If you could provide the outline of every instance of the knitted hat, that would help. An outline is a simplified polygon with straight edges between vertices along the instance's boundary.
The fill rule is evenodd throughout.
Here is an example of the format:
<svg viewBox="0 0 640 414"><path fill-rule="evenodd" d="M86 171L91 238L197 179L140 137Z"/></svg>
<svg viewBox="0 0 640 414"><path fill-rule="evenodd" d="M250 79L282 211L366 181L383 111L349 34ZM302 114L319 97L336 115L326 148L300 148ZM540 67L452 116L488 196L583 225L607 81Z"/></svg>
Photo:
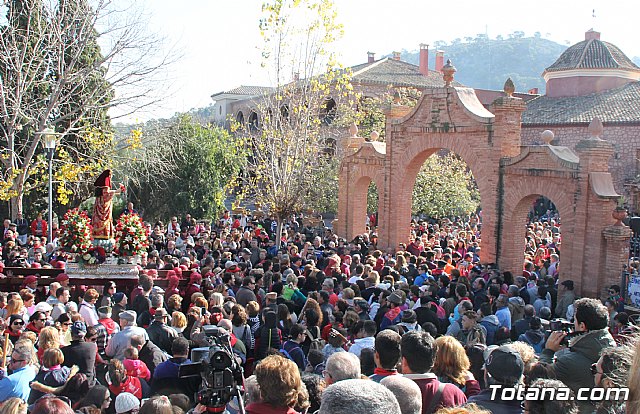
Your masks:
<svg viewBox="0 0 640 414"><path fill-rule="evenodd" d="M123 292L116 292L113 296L113 302L114 304L119 303L122 301L125 295Z"/></svg>
<svg viewBox="0 0 640 414"><path fill-rule="evenodd" d="M86 324L82 321L77 321L72 324L71 329L71 334L74 336L83 336L86 334L87 330Z"/></svg>
<svg viewBox="0 0 640 414"><path fill-rule="evenodd" d="M118 394L115 400L115 410L117 414L122 414L130 411L140 409L140 401L132 394L128 392L123 392Z"/></svg>

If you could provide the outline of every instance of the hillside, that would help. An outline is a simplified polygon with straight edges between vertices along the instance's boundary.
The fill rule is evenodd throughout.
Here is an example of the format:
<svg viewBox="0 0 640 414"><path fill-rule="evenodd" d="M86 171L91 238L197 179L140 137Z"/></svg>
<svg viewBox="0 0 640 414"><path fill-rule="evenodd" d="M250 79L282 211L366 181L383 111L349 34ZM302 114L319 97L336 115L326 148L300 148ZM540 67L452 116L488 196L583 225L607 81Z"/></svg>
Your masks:
<svg viewBox="0 0 640 414"><path fill-rule="evenodd" d="M429 47L429 68L433 70L435 63L435 50L444 50L445 63L449 58L457 69L455 76L456 80L470 87L485 89L501 90L507 77L511 77L515 84L517 92L526 92L533 88L538 88L540 94L545 92L545 84L541 75L545 68L551 65L567 47L539 36L529 37L524 37L521 32L515 32L507 38L490 39L484 35L479 35L475 38L456 39L450 42L438 41ZM408 51L404 50L401 55L402 60L418 65L419 61L419 51Z"/></svg>

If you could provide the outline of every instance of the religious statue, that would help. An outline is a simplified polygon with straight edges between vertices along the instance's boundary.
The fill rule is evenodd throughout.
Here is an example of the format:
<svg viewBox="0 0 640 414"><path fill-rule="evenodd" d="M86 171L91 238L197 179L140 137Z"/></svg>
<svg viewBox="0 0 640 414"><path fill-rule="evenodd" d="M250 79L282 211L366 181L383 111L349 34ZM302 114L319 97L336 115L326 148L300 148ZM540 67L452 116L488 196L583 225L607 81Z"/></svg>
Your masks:
<svg viewBox="0 0 640 414"><path fill-rule="evenodd" d="M94 239L105 240L112 239L115 234L112 216L113 204L113 197L123 192L122 185L120 190L111 190L111 170L104 170L96 180L94 184L95 190L95 202L93 210L92 223L93 228L92 233Z"/></svg>

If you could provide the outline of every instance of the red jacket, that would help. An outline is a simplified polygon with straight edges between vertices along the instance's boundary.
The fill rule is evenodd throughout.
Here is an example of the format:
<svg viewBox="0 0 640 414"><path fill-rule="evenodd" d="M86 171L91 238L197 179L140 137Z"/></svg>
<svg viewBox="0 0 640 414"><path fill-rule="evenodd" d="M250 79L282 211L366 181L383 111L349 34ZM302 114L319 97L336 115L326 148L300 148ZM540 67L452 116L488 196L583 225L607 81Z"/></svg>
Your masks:
<svg viewBox="0 0 640 414"><path fill-rule="evenodd" d="M42 236L46 236L48 234L47 230L48 230L47 222L43 219L42 221L41 219L41 226ZM35 220L33 220L30 226L33 235L36 235L37 228L38 224L37 225L38 221L36 218Z"/></svg>
<svg viewBox="0 0 640 414"><path fill-rule="evenodd" d="M423 412L425 414L431 404L432 399L435 395L438 389L440 383L434 374L429 373L427 374L405 374L405 376L414 381L419 387L422 393L423 405ZM440 401L437 405L434 411L436 411L443 407L455 407L463 405L467 402L467 398L463 392L458 387L453 384L446 384L441 395Z"/></svg>
<svg viewBox="0 0 640 414"><path fill-rule="evenodd" d="M109 386L109 390L116 396L123 392L128 392L132 394L138 398L138 399L142 399L142 388L141 383L139 378L130 376L127 376L124 382L117 387L113 385L113 384Z"/></svg>

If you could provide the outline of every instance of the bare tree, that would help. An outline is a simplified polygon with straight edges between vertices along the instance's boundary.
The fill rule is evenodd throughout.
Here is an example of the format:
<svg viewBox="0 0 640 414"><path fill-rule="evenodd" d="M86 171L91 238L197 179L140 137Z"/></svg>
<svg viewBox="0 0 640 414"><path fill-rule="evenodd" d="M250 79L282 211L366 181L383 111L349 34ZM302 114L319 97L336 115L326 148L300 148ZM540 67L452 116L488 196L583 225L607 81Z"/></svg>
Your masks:
<svg viewBox="0 0 640 414"><path fill-rule="evenodd" d="M10 200L12 216L22 209L22 199L25 194L42 183L42 169L45 162L39 143L46 128L53 126L59 135L58 155L66 155L62 163L76 165L67 168L65 178L69 179L109 164L120 144L115 142L103 119L98 121L97 114L116 107L123 114L128 114L157 102L161 98L154 93L155 83L172 61L171 54L157 55L163 49L161 39L145 32L141 13L131 9L118 9L116 2L109 0L4 0L2 4L8 13L5 21L0 23L0 145L0 158L2 169L0 173L0 199ZM133 142L133 148L140 142Z"/></svg>
<svg viewBox="0 0 640 414"><path fill-rule="evenodd" d="M244 181L241 186L244 196L264 205L278 220L278 238L281 233L283 222L304 207L304 200L314 185L314 172L325 167L332 156L331 146L334 135L332 124L340 107L349 99L351 87L349 72L341 68L330 51L330 47L334 40L341 35L342 28L336 21L336 14L333 2L329 0L315 0L299 1L275 0L263 6L264 16L259 25L265 41L263 66L269 70L274 87L254 102L253 113L246 124L239 126L239 133L246 138L247 145L251 151Z"/></svg>

